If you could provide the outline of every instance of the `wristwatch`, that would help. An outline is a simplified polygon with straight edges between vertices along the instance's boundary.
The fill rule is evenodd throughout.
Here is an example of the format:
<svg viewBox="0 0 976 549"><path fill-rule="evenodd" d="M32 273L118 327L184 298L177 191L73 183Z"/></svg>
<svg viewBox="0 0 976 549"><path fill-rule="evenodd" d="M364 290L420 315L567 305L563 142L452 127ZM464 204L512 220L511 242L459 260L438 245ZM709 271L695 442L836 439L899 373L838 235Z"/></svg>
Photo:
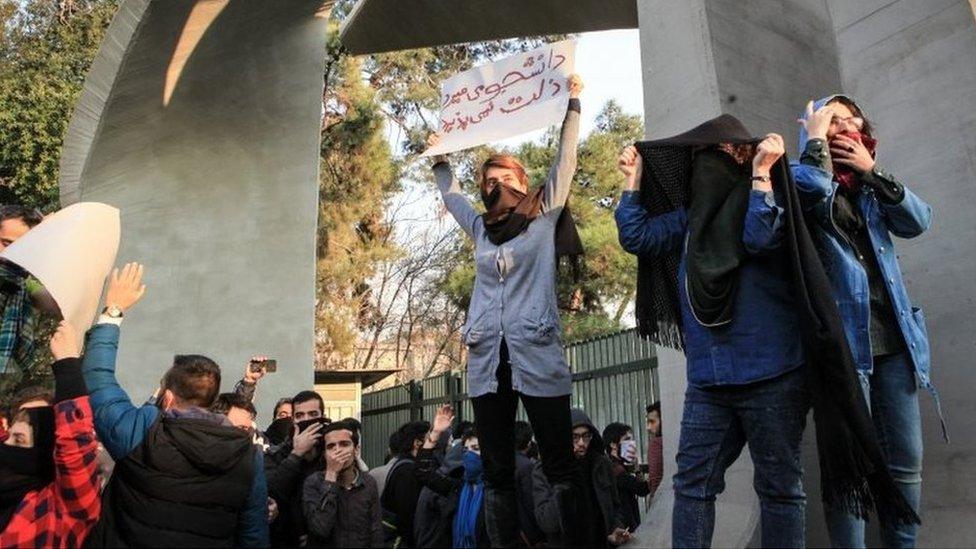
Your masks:
<svg viewBox="0 0 976 549"><path fill-rule="evenodd" d="M112 318L123 318L123 310L116 306L107 306L103 309L102 313Z"/></svg>

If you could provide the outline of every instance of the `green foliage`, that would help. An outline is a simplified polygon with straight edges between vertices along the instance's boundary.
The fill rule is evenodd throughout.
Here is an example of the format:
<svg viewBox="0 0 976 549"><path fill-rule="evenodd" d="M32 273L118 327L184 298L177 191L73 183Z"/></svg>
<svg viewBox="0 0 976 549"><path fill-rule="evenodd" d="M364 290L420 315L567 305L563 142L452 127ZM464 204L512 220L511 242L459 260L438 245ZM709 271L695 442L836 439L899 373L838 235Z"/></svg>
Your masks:
<svg viewBox="0 0 976 549"><path fill-rule="evenodd" d="M5 0L0 6L4 26L0 52L0 203L16 202L49 210L57 209L59 161L60 150L71 111L82 86L88 68L96 53L102 36L116 9L116 0L75 0L71 2L59 2L52 0L30 0L23 2Z"/></svg>

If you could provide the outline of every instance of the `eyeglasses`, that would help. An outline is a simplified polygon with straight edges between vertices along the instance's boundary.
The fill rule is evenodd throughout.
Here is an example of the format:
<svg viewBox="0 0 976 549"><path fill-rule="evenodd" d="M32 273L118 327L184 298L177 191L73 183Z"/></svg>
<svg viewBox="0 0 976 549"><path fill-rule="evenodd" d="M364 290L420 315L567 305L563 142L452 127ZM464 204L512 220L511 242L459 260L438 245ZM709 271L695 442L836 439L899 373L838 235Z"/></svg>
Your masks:
<svg viewBox="0 0 976 549"><path fill-rule="evenodd" d="M849 125L855 127L859 131L863 129L864 123L864 119L858 116L842 118L837 116L833 116L830 124L840 126L842 125L847 126Z"/></svg>
<svg viewBox="0 0 976 549"><path fill-rule="evenodd" d="M592 439L592 433L587 432L582 434L577 433L573 433L572 436L574 443L579 441L588 442Z"/></svg>

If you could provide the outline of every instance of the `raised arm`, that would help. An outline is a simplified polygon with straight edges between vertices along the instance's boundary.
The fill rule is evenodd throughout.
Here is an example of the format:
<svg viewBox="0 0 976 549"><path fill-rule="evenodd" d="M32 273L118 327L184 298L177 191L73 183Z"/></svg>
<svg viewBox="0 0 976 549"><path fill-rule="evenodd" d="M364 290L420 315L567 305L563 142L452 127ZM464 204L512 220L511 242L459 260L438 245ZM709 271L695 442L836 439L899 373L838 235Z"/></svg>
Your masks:
<svg viewBox="0 0 976 549"><path fill-rule="evenodd" d="M463 192L446 155L438 155L433 158L432 168L437 186L440 192L446 208L462 229L469 237L474 238L474 227L479 216ZM427 138L428 147L435 147L440 141L440 134L434 133Z"/></svg>
<svg viewBox="0 0 976 549"><path fill-rule="evenodd" d="M99 518L101 509L99 492L100 482L97 456L98 444L94 434L92 412L82 374L80 356L75 332L66 321L62 321L51 341L51 351L56 361L52 367L55 378L55 443L54 460L56 464L54 488L63 521L76 535L78 539L83 539Z"/></svg>
<svg viewBox="0 0 976 549"><path fill-rule="evenodd" d="M622 151L617 164L626 177L625 189L615 212L615 219L618 229L618 239L624 250L635 255L659 256L674 251L680 247L687 229L687 216L684 208L655 217L650 215L640 202L640 182L642 167L641 159L635 147L629 146Z"/></svg>
<svg viewBox="0 0 976 549"><path fill-rule="evenodd" d="M561 129L559 145L555 163L550 169L546 183L543 201L543 210L545 214L558 216L568 197L577 165L577 147L579 138L580 108L579 95L583 88L582 81L579 76L574 74L569 79L570 98L567 110Z"/></svg>
<svg viewBox="0 0 976 549"><path fill-rule="evenodd" d="M146 288L141 283L143 270L140 264L126 264L121 273L116 269L111 275L105 301L109 313L119 313L115 316L104 314L100 316L98 322L88 333L82 367L85 382L89 391L96 432L114 460L120 460L141 443L149 428L158 416L158 408L151 405L135 407L116 379L115 370L122 314L141 298Z"/></svg>

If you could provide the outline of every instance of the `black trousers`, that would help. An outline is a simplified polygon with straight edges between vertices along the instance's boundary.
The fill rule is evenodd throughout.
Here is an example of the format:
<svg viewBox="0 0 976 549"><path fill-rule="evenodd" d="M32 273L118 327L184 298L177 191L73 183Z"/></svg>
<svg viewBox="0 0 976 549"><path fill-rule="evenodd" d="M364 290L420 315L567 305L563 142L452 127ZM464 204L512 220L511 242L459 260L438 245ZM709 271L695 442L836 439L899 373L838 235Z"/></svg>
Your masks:
<svg viewBox="0 0 976 549"><path fill-rule="evenodd" d="M515 392L512 388L512 373L507 343L502 339L499 366L497 370L498 390L472 399L475 421L484 469L485 487L504 492L515 491L515 456L514 427L518 402L521 398L537 441L543 470L551 486L559 483L572 484L575 473L575 466L572 450L572 434L570 404L570 395L555 397L535 397Z"/></svg>

